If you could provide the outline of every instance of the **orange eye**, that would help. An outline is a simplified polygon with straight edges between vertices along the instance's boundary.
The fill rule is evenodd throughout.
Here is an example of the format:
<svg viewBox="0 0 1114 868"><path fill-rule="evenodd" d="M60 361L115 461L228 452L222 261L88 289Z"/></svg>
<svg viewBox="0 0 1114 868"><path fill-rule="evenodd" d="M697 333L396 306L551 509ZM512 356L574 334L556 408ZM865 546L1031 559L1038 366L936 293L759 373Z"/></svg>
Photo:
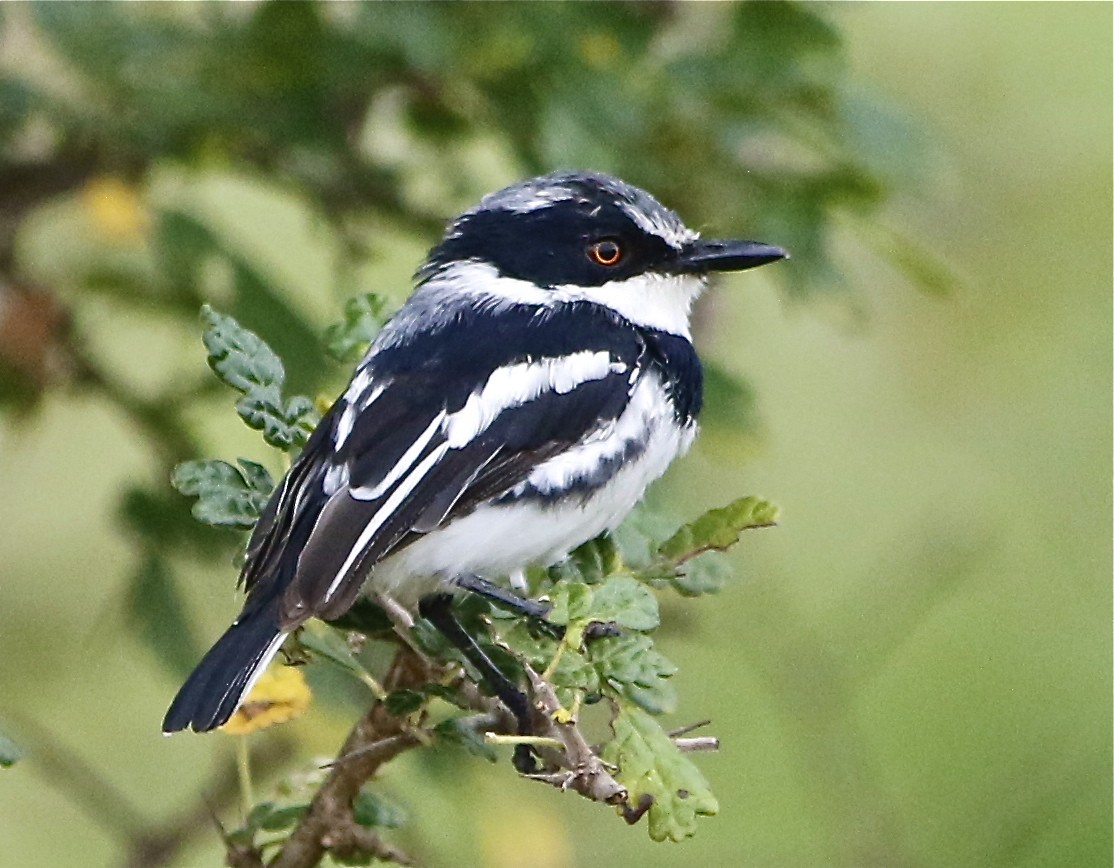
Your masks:
<svg viewBox="0 0 1114 868"><path fill-rule="evenodd" d="M623 259L623 250L619 243L612 239L604 239L595 242L590 245L587 251L588 258L594 263L607 267L616 266Z"/></svg>

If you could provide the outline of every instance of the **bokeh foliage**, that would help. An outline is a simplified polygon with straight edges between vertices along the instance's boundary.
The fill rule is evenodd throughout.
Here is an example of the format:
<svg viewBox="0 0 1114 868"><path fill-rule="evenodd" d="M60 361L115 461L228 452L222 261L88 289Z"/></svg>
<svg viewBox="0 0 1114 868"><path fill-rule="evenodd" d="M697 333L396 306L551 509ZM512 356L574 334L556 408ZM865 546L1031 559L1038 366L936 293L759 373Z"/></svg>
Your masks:
<svg viewBox="0 0 1114 868"><path fill-rule="evenodd" d="M196 312L208 300L262 334L287 363L290 390L317 396L334 395L346 374L320 342L324 326L340 318L344 300L370 287L400 301L410 271L450 214L503 183L541 170L577 166L613 171L650 190L708 233L738 232L787 246L795 258L775 275L785 297L808 302L846 290L834 242L842 226L930 291L948 283L939 265L877 218L891 197L927 172L920 136L899 114L857 89L840 18L831 9L791 4L43 4L0 7L0 398L11 421L34 435L41 411L59 407L112 407L140 446L118 499L117 526L127 550L110 567L46 586L60 596L83 582L84 598L129 615L98 619L100 632L130 631L170 672L154 703L193 662L226 614L210 612L232 582L235 539L192 521L188 502L167 486L171 467L198 456L247 454L267 466L266 453L249 451L213 417L233 415L198 361ZM767 724L794 760L765 770L777 783L743 781L728 798L704 764L725 811L709 858L770 851L791 864L937 864L983 853L969 864L1008 864L1034 840L1079 841L1078 852L1099 852L1110 836L1074 833L1110 803L1086 782L1106 774L1110 756L1083 753L1097 718L1085 717L1070 741L1049 721L1050 710L990 726L991 707L1011 707L1013 672L981 692L950 678L948 649L894 672L885 665L924 621L977 566L988 544L975 533L927 544L835 603L836 616L821 620L823 590L799 605L793 580L754 585L741 602L755 615L670 607L665 624L715 624L700 640L729 650L742 694L775 697L782 716L772 723L745 708L755 740ZM447 756L408 771L427 787L410 818L431 817L464 843L483 813L461 810L461 799L502 794ZM769 399L729 372L722 338L710 362L706 436L717 460L741 454L722 445L754 430L755 402ZM918 703L971 694L970 718L939 726L934 749L922 757L886 740L890 718L858 702L888 680L903 681L887 700L919 719ZM824 819L804 833L742 800L753 792L797 787ZM1035 586L997 587L993 605L954 615L993 637ZM1013 299L1001 294L1002 315L980 319L981 339L959 349L977 359L1004 334ZM852 523L851 533L832 533L832 573L859 540L883 535L877 524ZM872 724L893 765L872 776L862 733ZM715 690L725 675L714 667L685 679L685 693ZM668 489L707 507L697 488L715 475L704 470ZM1019 748L1005 737L1032 719L1048 737ZM5 720L0 729L34 757L37 738ZM974 236L963 215L934 213L924 235L953 223ZM963 34L928 30L924 34L945 56ZM962 373L933 380L926 391L961 394ZM862 438L883 437L890 408L877 408ZM162 814L185 810L193 795L160 795ZM334 727L323 741L299 729L305 752L332 749ZM1032 417L1032 405L999 417L994 433ZM1036 343L1027 340L1013 368L1036 366ZM122 851L142 838L142 828L112 832ZM1065 611L1072 592L1039 600L1053 612ZM130 711L153 732L161 708ZM1066 617L1056 634L1076 643L1083 633ZM344 704L345 689L324 683L322 693ZM807 581L828 588L827 564ZM1058 390L1087 386L1081 377L1065 377ZM1029 195L1029 174L1015 182L1014 195ZM828 477L816 475L809 489L817 498ZM1088 513L1108 508L1108 498L1088 502ZM292 235L313 245L285 251ZM1052 490L1059 474L1033 476ZM785 500L778 479L764 493ZM782 826L795 834L770 843Z"/></svg>

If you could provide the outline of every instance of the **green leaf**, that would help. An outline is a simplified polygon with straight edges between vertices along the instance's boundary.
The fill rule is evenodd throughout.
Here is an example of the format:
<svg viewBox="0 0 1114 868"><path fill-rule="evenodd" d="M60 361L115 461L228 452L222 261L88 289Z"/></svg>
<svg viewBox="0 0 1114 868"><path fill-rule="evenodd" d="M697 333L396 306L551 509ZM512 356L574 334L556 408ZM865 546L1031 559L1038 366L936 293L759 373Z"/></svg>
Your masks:
<svg viewBox="0 0 1114 868"><path fill-rule="evenodd" d="M388 319L386 302L375 293L368 293L349 299L345 304L343 321L330 326L325 333L324 340L327 353L338 362L350 362L362 355Z"/></svg>
<svg viewBox="0 0 1114 868"><path fill-rule="evenodd" d="M587 619L591 615L593 592L591 588L586 585L569 581L560 583L551 594L552 608L547 617L553 624L562 625L567 625L575 621Z"/></svg>
<svg viewBox="0 0 1114 868"><path fill-rule="evenodd" d="M594 584L599 582L622 567L618 549L610 535L605 534L588 541L578 547L564 560L550 568L548 572L550 579L555 582L568 581Z"/></svg>
<svg viewBox="0 0 1114 868"><path fill-rule="evenodd" d="M253 830L279 831L293 827L309 807L308 803L297 804L285 806L277 806L269 801L255 805L249 815L246 827Z"/></svg>
<svg viewBox="0 0 1114 868"><path fill-rule="evenodd" d="M388 694L384 702L387 709L392 715L400 717L409 715L417 711L425 704L426 696L419 691L403 689L398 689Z"/></svg>
<svg viewBox="0 0 1114 868"><path fill-rule="evenodd" d="M547 617L551 623L566 626L562 641L569 649L575 649L581 646L585 629L590 622L590 615L592 607L592 589L587 585L572 581L565 581L558 584L551 595L552 607Z"/></svg>
<svg viewBox="0 0 1114 868"><path fill-rule="evenodd" d="M724 507L710 510L694 521L682 527L659 547L659 556L669 562L680 564L706 551L714 550L723 551L734 545L744 530L774 525L778 517L778 507L757 497L749 496L739 499Z"/></svg>
<svg viewBox="0 0 1114 868"><path fill-rule="evenodd" d="M5 768L10 767L22 758L24 754L17 744L0 731L0 766Z"/></svg>
<svg viewBox="0 0 1114 868"><path fill-rule="evenodd" d="M626 567L640 570L655 561L660 543L674 532L677 522L647 507L643 504L638 504L616 530L610 536L617 549L618 556Z"/></svg>
<svg viewBox="0 0 1114 868"><path fill-rule="evenodd" d="M691 597L720 592L731 576L731 568L723 554L715 551L707 551L688 560L681 566L679 574L663 581L684 596Z"/></svg>
<svg viewBox="0 0 1114 868"><path fill-rule="evenodd" d="M197 460L181 463L174 469L171 479L173 486L182 494L199 498L191 510L195 518L210 525L250 529L255 523L266 504L274 484L270 475L262 465L240 458L238 467L218 459Z"/></svg>
<svg viewBox="0 0 1114 868"><path fill-rule="evenodd" d="M483 736L470 728L461 724L459 718L449 718L436 725L433 729L434 734L444 743L462 747L470 754L486 759L491 762L497 762L497 754L495 748L484 740Z"/></svg>
<svg viewBox="0 0 1114 868"><path fill-rule="evenodd" d="M287 451L303 447L319 418L312 401L306 396L296 396L284 401L282 391L286 376L281 360L260 337L243 327L232 317L218 313L205 304L200 314L206 326L203 338L208 354L208 363L220 380L244 395L236 404L237 412L249 427L261 431L268 444Z"/></svg>
<svg viewBox="0 0 1114 868"><path fill-rule="evenodd" d="M298 635L298 642L305 648L363 681L370 677L365 668L336 630L320 622L310 621Z"/></svg>
<svg viewBox="0 0 1114 868"><path fill-rule="evenodd" d="M204 305L201 310L201 318L206 327L203 337L203 342L208 352L208 364L222 382L245 395L255 389L271 387L281 390L285 380L285 373L281 360L259 336L243 327L232 317L217 312L210 305Z"/></svg>
<svg viewBox="0 0 1114 868"><path fill-rule="evenodd" d="M626 634L621 636L600 638L590 643L587 653L588 657L597 670L601 681L619 696L628 699L647 711L654 714L667 713L675 710L677 702L676 692L669 680L677 671L677 667L654 648L652 641L648 636Z"/></svg>
<svg viewBox="0 0 1114 868"><path fill-rule="evenodd" d="M628 576L615 576L594 589L591 608L591 619L602 622L613 622L622 627L633 630L646 631L655 629L660 623L658 604L652 592L643 584Z"/></svg>
<svg viewBox="0 0 1114 868"><path fill-rule="evenodd" d="M277 389L273 387L260 387L243 396L236 404L236 411L250 428L261 431L265 443L288 452L294 447L302 448L320 419L312 400L304 396L294 396L284 403Z"/></svg>
<svg viewBox="0 0 1114 868"><path fill-rule="evenodd" d="M357 795L353 804L353 819L361 825L368 827L398 828L406 822L406 812L399 806L382 798L366 786Z"/></svg>
<svg viewBox="0 0 1114 868"><path fill-rule="evenodd" d="M637 804L644 795L652 796L653 802L648 813L649 836L656 841L681 841L695 834L697 816L714 816L718 811L718 804L704 776L686 756L680 752L655 719L639 709L623 708L612 723L615 736L603 749L602 759L619 767L615 777L629 791L631 804Z"/></svg>

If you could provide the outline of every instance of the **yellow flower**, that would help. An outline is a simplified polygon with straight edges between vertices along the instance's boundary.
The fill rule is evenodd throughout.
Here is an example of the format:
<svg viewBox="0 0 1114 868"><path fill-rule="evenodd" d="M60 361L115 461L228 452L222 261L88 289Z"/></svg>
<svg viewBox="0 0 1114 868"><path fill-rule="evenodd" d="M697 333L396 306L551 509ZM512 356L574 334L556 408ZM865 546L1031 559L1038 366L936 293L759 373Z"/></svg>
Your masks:
<svg viewBox="0 0 1114 868"><path fill-rule="evenodd" d="M141 239L149 224L149 215L136 189L120 178L109 176L97 176L87 182L82 192L83 202L97 229L111 238L124 242L136 242Z"/></svg>
<svg viewBox="0 0 1114 868"><path fill-rule="evenodd" d="M292 719L303 713L310 703L312 694L299 667L279 665L271 668L261 676L245 700L229 720L219 729L223 732L240 735L255 732Z"/></svg>

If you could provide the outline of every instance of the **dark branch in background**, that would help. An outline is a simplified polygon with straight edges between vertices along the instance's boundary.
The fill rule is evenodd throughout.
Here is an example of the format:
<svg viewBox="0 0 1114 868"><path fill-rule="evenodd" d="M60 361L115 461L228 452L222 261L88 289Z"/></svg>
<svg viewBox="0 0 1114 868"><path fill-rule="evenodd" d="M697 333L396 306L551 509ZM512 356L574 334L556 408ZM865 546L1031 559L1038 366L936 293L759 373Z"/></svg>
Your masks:
<svg viewBox="0 0 1114 868"><path fill-rule="evenodd" d="M4 714L13 721L27 750L26 761L29 768L37 769L45 782L117 842L127 854L123 863L124 868L159 868L172 864L183 849L195 839L210 832L213 823L212 812L227 810L238 798L237 768L231 763L224 763L205 790L206 798L179 815L157 825L150 825L138 807L101 773L48 729L35 721L7 710ZM288 763L293 745L287 737L276 734L261 744L254 758L255 769L264 777Z"/></svg>

